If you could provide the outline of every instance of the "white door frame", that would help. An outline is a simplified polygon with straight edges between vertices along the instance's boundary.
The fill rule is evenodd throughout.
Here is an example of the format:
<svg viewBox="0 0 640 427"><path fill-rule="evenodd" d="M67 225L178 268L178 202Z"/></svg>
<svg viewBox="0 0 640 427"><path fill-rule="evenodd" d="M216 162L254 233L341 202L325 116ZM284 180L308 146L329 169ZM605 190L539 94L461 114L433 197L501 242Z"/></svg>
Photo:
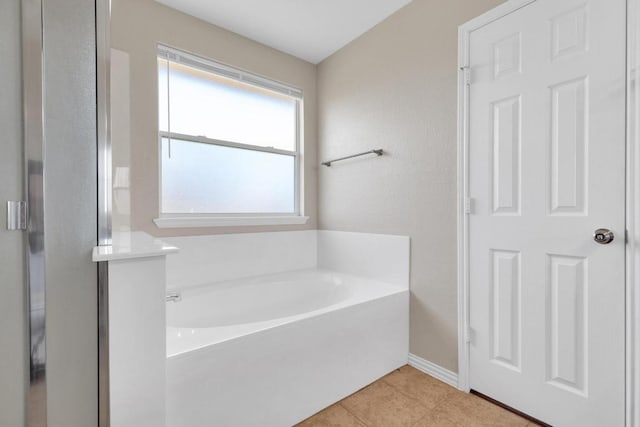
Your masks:
<svg viewBox="0 0 640 427"><path fill-rule="evenodd" d="M469 371L469 359L471 333L469 325L469 214L472 208L469 201L469 160L468 156L469 140L469 83L470 33L484 26L532 3L538 0L509 0L501 5L459 27L458 64L459 68L458 81L458 388L466 392L470 392ZM626 228L628 237L626 250L627 262L626 287L626 427L640 427L640 405L633 404L640 401L640 147L631 132L631 119L627 106L627 184L626 203L627 207ZM629 41L631 30L640 32L639 23L632 22L634 15L640 15L640 0L627 0L628 13L627 46L627 54L629 58L632 53ZM629 94L631 72L627 69L627 93ZM632 62L627 60L627 67ZM636 127L640 127L640 123L636 123Z"/></svg>

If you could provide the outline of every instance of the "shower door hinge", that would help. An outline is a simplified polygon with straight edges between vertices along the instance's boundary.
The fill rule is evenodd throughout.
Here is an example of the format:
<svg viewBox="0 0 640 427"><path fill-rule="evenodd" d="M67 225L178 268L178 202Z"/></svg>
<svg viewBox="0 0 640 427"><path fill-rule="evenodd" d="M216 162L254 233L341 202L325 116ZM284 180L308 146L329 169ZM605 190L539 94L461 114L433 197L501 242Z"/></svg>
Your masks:
<svg viewBox="0 0 640 427"><path fill-rule="evenodd" d="M27 228L27 206L26 202L22 201L7 201L7 230L15 231L26 230Z"/></svg>
<svg viewBox="0 0 640 427"><path fill-rule="evenodd" d="M471 327L470 326L466 326L464 336L464 342L467 343L467 344L472 342L473 340L473 331Z"/></svg>
<svg viewBox="0 0 640 427"><path fill-rule="evenodd" d="M472 212L472 199L468 197L466 197L464 201L464 213L467 214L471 214Z"/></svg>
<svg viewBox="0 0 640 427"><path fill-rule="evenodd" d="M473 335L473 331L472 331L470 326L466 326L468 327L464 328L464 342L468 344L471 342L471 336Z"/></svg>

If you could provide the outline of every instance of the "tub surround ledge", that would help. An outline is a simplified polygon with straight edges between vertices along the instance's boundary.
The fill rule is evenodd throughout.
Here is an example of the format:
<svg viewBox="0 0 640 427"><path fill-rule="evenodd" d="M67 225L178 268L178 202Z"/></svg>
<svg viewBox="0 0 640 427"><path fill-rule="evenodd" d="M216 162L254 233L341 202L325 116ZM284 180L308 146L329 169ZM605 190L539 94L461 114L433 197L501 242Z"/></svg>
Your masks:
<svg viewBox="0 0 640 427"><path fill-rule="evenodd" d="M161 217L153 220L158 228L187 228L208 227L251 226L280 225L305 225L308 221L310 216L286 215L280 216L256 216L252 217L244 216L216 217L187 217L183 216L169 217Z"/></svg>
<svg viewBox="0 0 640 427"><path fill-rule="evenodd" d="M93 248L92 258L94 262L100 262L162 256L178 252L178 248L169 244L146 233L137 231L135 232L122 232L114 233L112 239L112 245L104 246L97 246Z"/></svg>

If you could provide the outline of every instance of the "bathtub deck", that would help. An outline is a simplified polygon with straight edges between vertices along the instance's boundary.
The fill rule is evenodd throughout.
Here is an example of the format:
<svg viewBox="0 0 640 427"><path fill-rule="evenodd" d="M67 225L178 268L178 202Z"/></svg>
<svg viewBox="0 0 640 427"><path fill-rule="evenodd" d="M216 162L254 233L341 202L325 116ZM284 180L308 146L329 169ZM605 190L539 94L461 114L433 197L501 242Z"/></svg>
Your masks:
<svg viewBox="0 0 640 427"><path fill-rule="evenodd" d="M436 426L440 427L459 426L483 426L532 427L536 425L481 398L461 392L409 366L404 366L354 394L324 410L299 424L300 427L325 426L358 427L378 427L413 426L417 427Z"/></svg>

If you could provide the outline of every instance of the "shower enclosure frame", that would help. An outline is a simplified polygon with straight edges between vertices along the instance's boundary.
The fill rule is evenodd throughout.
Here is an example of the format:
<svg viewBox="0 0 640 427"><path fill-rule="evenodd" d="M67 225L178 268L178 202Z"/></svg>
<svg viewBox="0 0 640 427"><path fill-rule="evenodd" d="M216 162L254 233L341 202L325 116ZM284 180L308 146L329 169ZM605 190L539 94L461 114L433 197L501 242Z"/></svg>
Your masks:
<svg viewBox="0 0 640 427"><path fill-rule="evenodd" d="M97 101L97 167L98 177L97 236L98 246L108 246L112 244L112 158L111 135L110 102L110 40L111 0L95 0L96 14L96 79ZM109 343L109 279L107 262L98 262L98 269L98 412L98 427L110 427L110 394Z"/></svg>
<svg viewBox="0 0 640 427"><path fill-rule="evenodd" d="M23 118L25 175L24 180L27 211L26 239L27 305L29 369L26 402L26 424L30 427L40 427L42 423L46 426L47 404L46 303L46 281L44 235L44 169L45 165L44 150L44 79L43 56L44 51L43 30L43 7L42 0L21 0L22 69L23 87Z"/></svg>
<svg viewBox="0 0 640 427"><path fill-rule="evenodd" d="M46 337L50 334L47 316L54 316L53 327L61 319L55 309L49 313L47 301L47 288L49 284L57 285L55 299L60 288L59 273L63 265L70 260L82 262L84 246L77 246L78 252L67 253L65 260L55 256L48 257L45 248L46 242L72 244L86 238L84 226L90 223L90 236L105 242L104 237L110 234L108 222L101 222L105 231L94 230L93 216L86 211L86 223L75 224L79 233L64 237L52 235L46 236L45 213L55 225L64 202L54 196L62 192L57 180L62 178L59 151L45 152L45 141L51 132L52 147L56 147L62 120L69 111L62 109L55 119L44 113L49 79L59 78L58 57L52 55L70 33L63 35L56 31L56 16L43 0L17 0L20 10L21 63L22 84L24 187L23 195L26 208L26 227L18 229L24 230L26 275L25 287L27 327L25 333L28 371L25 375L24 414L26 427L45 427L49 416L60 416L60 404L68 403L47 392L50 377L59 385L60 375L50 375L50 355L55 359L52 364L55 368L63 352L53 345L50 353ZM109 82L102 74L92 74L90 79L80 81L92 64L84 58L86 67L79 71L78 80L72 83L65 81L60 87L76 89L82 83L87 91L70 93L74 100L92 98L91 85L100 81ZM65 142L77 141L88 134L93 136L95 122L83 116L78 118L77 128L66 136ZM84 171L93 169L91 178L97 178L95 150L84 145L77 157ZM95 33L94 22L87 23L77 34L88 38L80 40L92 44ZM79 16L102 17L106 15L96 10L99 0L79 12ZM85 197L95 197L88 183L77 196L83 199L75 207L81 210L87 206ZM91 213L108 212L108 206L90 206ZM53 195L50 212L45 212L45 199ZM45 173L48 169L54 179L45 183ZM45 62L48 43L52 49L46 67ZM100 181L108 184L108 175L100 173ZM64 98L61 109L74 103ZM84 386L97 382L97 378L84 381ZM91 416L95 413L88 409L80 416ZM84 111L93 111L93 104L89 104ZM70 5L64 2L55 12ZM77 277L90 269L75 272ZM84 52L72 59L81 60ZM46 33L47 24L51 26L51 33ZM55 276L50 284L47 275ZM69 218L71 224L76 210ZM88 351L92 347L78 347ZM93 278L86 283L95 284ZM56 98L53 89L50 97ZM77 110L84 110L76 103ZM79 345L85 345L90 338Z"/></svg>

